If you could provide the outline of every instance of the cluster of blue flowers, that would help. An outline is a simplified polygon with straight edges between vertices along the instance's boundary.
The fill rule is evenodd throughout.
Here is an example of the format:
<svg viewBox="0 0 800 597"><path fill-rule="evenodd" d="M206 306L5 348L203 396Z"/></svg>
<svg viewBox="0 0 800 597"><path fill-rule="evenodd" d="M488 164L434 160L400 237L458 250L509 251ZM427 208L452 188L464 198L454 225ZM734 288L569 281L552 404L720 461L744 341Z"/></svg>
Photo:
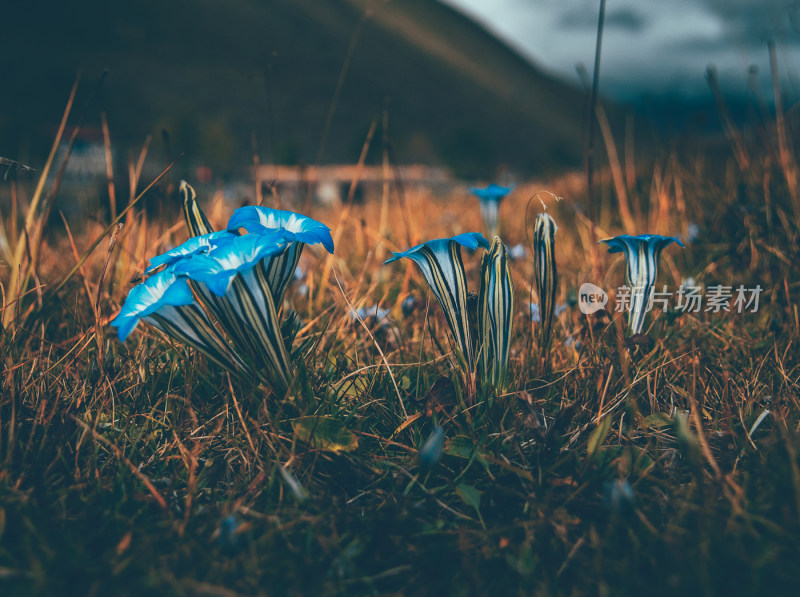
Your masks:
<svg viewBox="0 0 800 597"><path fill-rule="evenodd" d="M185 243L151 259L146 273L152 275L131 290L122 309L113 322L123 342L142 320L178 341L191 346L225 368L258 379L280 396L287 394L293 382L292 337L280 322L285 292L296 271L303 247L307 244L320 244L332 254L334 247L328 226L295 212L251 206L236 209L224 231L214 231L195 202L194 190L183 182L184 212L190 230L196 234ZM386 264L405 257L415 262L438 300L454 339L454 351L466 374L468 393L474 397L476 377L500 390L507 386L512 322L514 317L514 291L508 264L508 251L497 235L490 244L480 233L470 232L447 238L431 240L394 255ZM535 224L533 249L540 324L540 347L546 361L553 320L559 314L556 302L557 276L554 246L557 226L548 214L540 214ZM679 239L655 235L623 236L602 240L612 252L624 252L626 260L626 282L632 286L651 289L655 282L659 256L664 247ZM477 326L471 324L466 277L461 255L461 246L471 250L484 249L481 265L481 283L476 312ZM632 334L641 334L646 313L644 299L633 305L628 319ZM471 191L495 207L512 188L492 186ZM489 227L496 230L496 218L489 218Z"/></svg>
<svg viewBox="0 0 800 597"><path fill-rule="evenodd" d="M112 323L118 330L120 340L124 341L142 320L175 339L196 349L227 369L256 377L273 389L276 394L285 394L292 382L291 338L284 338L280 318L285 291L293 276L303 248L307 244L320 244L331 253L334 249L329 227L295 212L249 206L236 210L224 231L210 231L193 237L178 247L151 259L146 272L152 275L131 290L120 312ZM185 210L192 230L209 230L209 225L197 207ZM195 193L184 183L185 202L193 202Z"/></svg>
<svg viewBox="0 0 800 597"><path fill-rule="evenodd" d="M480 233L470 232L447 238L431 240L394 255L386 264L404 258L412 260L419 268L440 304L455 342L455 352L466 375L468 398L474 398L478 378L500 390L508 383L508 365L514 309L514 292L509 267L506 247L496 235L491 245ZM473 250L484 248L481 266L481 281L476 312L477 329L475 334L470 323L467 282L461 255L461 247Z"/></svg>

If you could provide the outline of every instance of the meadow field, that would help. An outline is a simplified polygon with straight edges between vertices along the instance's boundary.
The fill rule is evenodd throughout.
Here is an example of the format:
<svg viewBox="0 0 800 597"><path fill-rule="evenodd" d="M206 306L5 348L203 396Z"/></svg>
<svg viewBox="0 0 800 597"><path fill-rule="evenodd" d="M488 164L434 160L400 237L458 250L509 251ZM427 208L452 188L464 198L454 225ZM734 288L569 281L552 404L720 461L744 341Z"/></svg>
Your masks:
<svg viewBox="0 0 800 597"><path fill-rule="evenodd" d="M479 380L475 395L468 391L442 311L412 261L383 264L392 253L425 241L484 229L477 201L461 183L446 189L405 188L388 167L382 193L363 201L324 206L308 201L291 203L278 192L252 193L251 203L302 212L331 227L334 255L308 245L281 309L295 312L292 387L282 396L252 378L226 369L142 323L124 344L109 324L153 257L189 239L175 177L135 178L141 167L131 160L132 190L110 180L117 201L99 213L57 217L58 162L32 174L6 164L0 260L3 328L0 332L0 593L7 595L400 595L796 595L800 533L800 317L800 199L791 124L779 116L753 120L744 131L727 127L727 141L682 138L651 149L643 160L622 142L610 168L599 165L590 209L584 172L560 174L518 184L500 206L500 237L513 250L510 265L515 297L508 380L501 390ZM614 309L616 290L624 285L625 261L596 241L622 233L679 236L661 255L657 286L673 292L667 311L651 310L642 333L630 339L624 314ZM539 345L532 243L534 220L545 209L556 222L557 304L551 345ZM683 311L676 306L678 288L689 279L703 291L728 286L733 298L722 307ZM218 192L197 197L213 228L222 229L236 206ZM578 308L578 288L589 281L612 295L606 309L587 316ZM482 249L462 252L469 289L478 292ZM738 287L760 290L758 305L735 308Z"/></svg>

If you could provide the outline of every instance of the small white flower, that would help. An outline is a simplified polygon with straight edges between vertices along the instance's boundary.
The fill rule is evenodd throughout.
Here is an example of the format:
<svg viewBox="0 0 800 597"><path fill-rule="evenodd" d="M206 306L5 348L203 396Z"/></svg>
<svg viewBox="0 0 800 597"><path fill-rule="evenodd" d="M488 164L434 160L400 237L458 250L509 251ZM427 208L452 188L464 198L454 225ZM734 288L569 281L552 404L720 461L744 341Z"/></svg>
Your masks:
<svg viewBox="0 0 800 597"><path fill-rule="evenodd" d="M391 322L389 318L390 310L380 308L377 304L370 307L364 307L356 309L350 309L348 314L352 322L360 320L367 322L369 320L373 320L380 327L388 326Z"/></svg>
<svg viewBox="0 0 800 597"><path fill-rule="evenodd" d="M540 312L540 308L538 304L534 303L528 303L529 307L529 313L531 318L533 322L540 322L541 320Z"/></svg>
<svg viewBox="0 0 800 597"><path fill-rule="evenodd" d="M507 249L509 257L514 260L517 260L527 258L528 252L524 245L518 244L514 246Z"/></svg>

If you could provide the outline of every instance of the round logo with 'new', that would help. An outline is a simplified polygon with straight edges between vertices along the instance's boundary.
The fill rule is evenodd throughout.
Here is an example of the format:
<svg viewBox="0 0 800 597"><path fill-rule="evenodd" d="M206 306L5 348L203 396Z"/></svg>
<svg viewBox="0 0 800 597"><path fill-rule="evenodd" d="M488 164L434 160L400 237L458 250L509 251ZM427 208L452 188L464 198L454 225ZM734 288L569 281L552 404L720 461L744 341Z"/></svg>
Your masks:
<svg viewBox="0 0 800 597"><path fill-rule="evenodd" d="M594 313L604 308L608 301L608 295L603 289L591 283L583 283L580 288L578 294L579 302L579 307L582 313L589 315Z"/></svg>

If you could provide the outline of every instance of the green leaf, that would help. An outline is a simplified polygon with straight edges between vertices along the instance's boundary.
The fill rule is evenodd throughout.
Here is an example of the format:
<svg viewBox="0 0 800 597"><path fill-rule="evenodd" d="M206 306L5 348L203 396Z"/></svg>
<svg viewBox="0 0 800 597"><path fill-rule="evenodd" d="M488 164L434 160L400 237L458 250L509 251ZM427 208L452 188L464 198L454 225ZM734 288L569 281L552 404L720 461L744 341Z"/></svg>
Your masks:
<svg viewBox="0 0 800 597"><path fill-rule="evenodd" d="M340 382L336 387L336 392L338 396L345 397L352 399L356 399L361 397L369 390L371 383L367 376L362 375L358 375Z"/></svg>
<svg viewBox="0 0 800 597"><path fill-rule="evenodd" d="M475 446L473 441L470 437L462 435L457 435L447 440L444 449L445 454L465 459L469 459L472 457L475 450Z"/></svg>
<svg viewBox="0 0 800 597"><path fill-rule="evenodd" d="M674 420L667 414L662 412L656 412L646 417L645 417L640 426L644 428L660 428L672 425Z"/></svg>
<svg viewBox="0 0 800 597"><path fill-rule="evenodd" d="M689 414L686 412L677 411L673 420L674 430L676 434L679 447L690 464L696 467L701 465L701 457L699 439L691 429L689 423Z"/></svg>
<svg viewBox="0 0 800 597"><path fill-rule="evenodd" d="M347 429L343 422L332 417L324 416L307 416L295 419L291 422L295 435L301 440L318 449L336 453L354 451L358 446L357 437Z"/></svg>
<svg viewBox="0 0 800 597"><path fill-rule="evenodd" d="M465 503L475 509L476 513L480 514L480 508L481 496L479 491L475 488L469 485L461 484L456 487L456 492Z"/></svg>
<svg viewBox="0 0 800 597"><path fill-rule="evenodd" d="M605 438L611 425L611 417L606 416L600 424L595 429L590 436L587 445L587 450L586 459L590 458L597 450Z"/></svg>
<svg viewBox="0 0 800 597"><path fill-rule="evenodd" d="M647 474L654 464L652 457L643 449L633 446L626 446L615 445L599 447L594 456L594 461L599 467L614 466L617 474L627 478L630 474L634 474L638 477Z"/></svg>

